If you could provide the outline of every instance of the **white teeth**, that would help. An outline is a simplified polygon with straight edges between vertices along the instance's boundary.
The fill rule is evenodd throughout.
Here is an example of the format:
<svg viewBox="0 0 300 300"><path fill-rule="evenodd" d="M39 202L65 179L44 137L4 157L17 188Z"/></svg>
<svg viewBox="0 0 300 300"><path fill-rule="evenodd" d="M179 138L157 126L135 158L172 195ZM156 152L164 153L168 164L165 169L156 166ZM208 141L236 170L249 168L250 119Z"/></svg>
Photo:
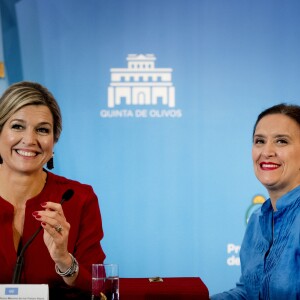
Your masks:
<svg viewBox="0 0 300 300"><path fill-rule="evenodd" d="M31 157L36 156L36 153L34 152L29 152L21 150L17 150L17 153L23 156Z"/></svg>
<svg viewBox="0 0 300 300"><path fill-rule="evenodd" d="M263 164L262 167L269 168L279 167L277 166L279 165L272 164Z"/></svg>

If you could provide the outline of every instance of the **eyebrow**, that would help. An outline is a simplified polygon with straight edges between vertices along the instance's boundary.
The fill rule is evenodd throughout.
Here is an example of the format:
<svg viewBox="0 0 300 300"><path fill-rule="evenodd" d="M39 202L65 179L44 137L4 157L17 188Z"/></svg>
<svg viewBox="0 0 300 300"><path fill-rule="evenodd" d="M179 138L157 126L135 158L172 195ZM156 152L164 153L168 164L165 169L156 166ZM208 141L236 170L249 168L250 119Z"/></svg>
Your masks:
<svg viewBox="0 0 300 300"><path fill-rule="evenodd" d="M278 138L285 138L283 137L287 138L290 138L290 135L286 134L277 134L273 137ZM264 137L267 135L261 134L255 134L254 137Z"/></svg>
<svg viewBox="0 0 300 300"><path fill-rule="evenodd" d="M38 126L43 125L48 125L52 126L53 124L49 122L46 121L42 121L44 122L41 122L37 124ZM10 123L15 122L17 122L26 123L26 121L22 119L12 119L10 122Z"/></svg>

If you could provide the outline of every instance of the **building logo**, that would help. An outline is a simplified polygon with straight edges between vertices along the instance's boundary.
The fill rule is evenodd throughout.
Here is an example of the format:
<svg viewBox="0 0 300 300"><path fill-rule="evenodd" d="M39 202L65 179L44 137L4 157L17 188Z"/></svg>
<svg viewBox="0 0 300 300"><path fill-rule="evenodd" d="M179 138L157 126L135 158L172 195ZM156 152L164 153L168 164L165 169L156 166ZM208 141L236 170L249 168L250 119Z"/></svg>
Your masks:
<svg viewBox="0 0 300 300"><path fill-rule="evenodd" d="M172 68L156 68L155 65L156 58L154 54L129 54L127 57L127 68L110 68L111 80L108 90L107 109L100 110L100 117L104 118L121 117L152 118L162 118L160 117L178 118L182 117L182 110L176 109L175 88L172 82Z"/></svg>
<svg viewBox="0 0 300 300"><path fill-rule="evenodd" d="M228 243L227 246L227 252L228 256L226 262L228 266L240 266L240 258L239 256L241 245L237 245L233 243ZM256 211L266 200L264 196L260 195L257 195L253 197L251 205L249 207L246 212L246 220L245 224L247 225L249 221L250 217L254 211Z"/></svg>

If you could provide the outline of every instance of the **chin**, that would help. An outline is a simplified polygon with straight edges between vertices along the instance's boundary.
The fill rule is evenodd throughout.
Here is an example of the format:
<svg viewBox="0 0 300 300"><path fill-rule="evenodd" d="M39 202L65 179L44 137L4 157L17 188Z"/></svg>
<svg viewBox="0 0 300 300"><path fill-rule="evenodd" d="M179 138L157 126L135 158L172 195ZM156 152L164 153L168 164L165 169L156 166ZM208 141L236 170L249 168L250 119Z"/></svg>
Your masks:
<svg viewBox="0 0 300 300"><path fill-rule="evenodd" d="M274 183L270 182L265 182L261 181L261 182L266 189L271 191L273 190L277 190L278 188L276 187L276 183L272 182Z"/></svg>

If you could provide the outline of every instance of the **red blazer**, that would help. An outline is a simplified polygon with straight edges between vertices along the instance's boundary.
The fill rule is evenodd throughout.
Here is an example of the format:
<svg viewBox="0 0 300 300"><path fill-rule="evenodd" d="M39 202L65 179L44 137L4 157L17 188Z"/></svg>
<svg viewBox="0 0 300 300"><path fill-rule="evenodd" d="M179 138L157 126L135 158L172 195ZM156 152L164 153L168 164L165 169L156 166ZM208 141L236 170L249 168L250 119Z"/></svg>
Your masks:
<svg viewBox="0 0 300 300"><path fill-rule="evenodd" d="M94 263L101 263L105 260L105 255L101 247L100 242L103 237L102 221L97 197L91 186L82 184L48 172L47 181L43 190L38 196L27 200L26 205L24 227L22 239L23 246L27 241L38 228L41 224L32 216L32 212L42 209L40 203L50 201L59 203L65 191L69 189L74 189L74 196L68 201L63 203L63 208L66 219L71 224L68 243L68 251L74 255L78 261L79 265L79 274L76 281L76 289L91 292L91 265ZM62 294L67 290L71 294L74 289L70 289L64 282L62 278L55 272L54 262L51 258L43 240L43 229L25 252L23 270L21 277L21 283L40 284L42 283L49 284L50 290L54 289L57 295ZM14 212L14 208L11 204L0 197L0 283L11 283L17 256L13 241L12 224ZM66 296L61 299L67 299ZM78 294L78 290L74 294Z"/></svg>

